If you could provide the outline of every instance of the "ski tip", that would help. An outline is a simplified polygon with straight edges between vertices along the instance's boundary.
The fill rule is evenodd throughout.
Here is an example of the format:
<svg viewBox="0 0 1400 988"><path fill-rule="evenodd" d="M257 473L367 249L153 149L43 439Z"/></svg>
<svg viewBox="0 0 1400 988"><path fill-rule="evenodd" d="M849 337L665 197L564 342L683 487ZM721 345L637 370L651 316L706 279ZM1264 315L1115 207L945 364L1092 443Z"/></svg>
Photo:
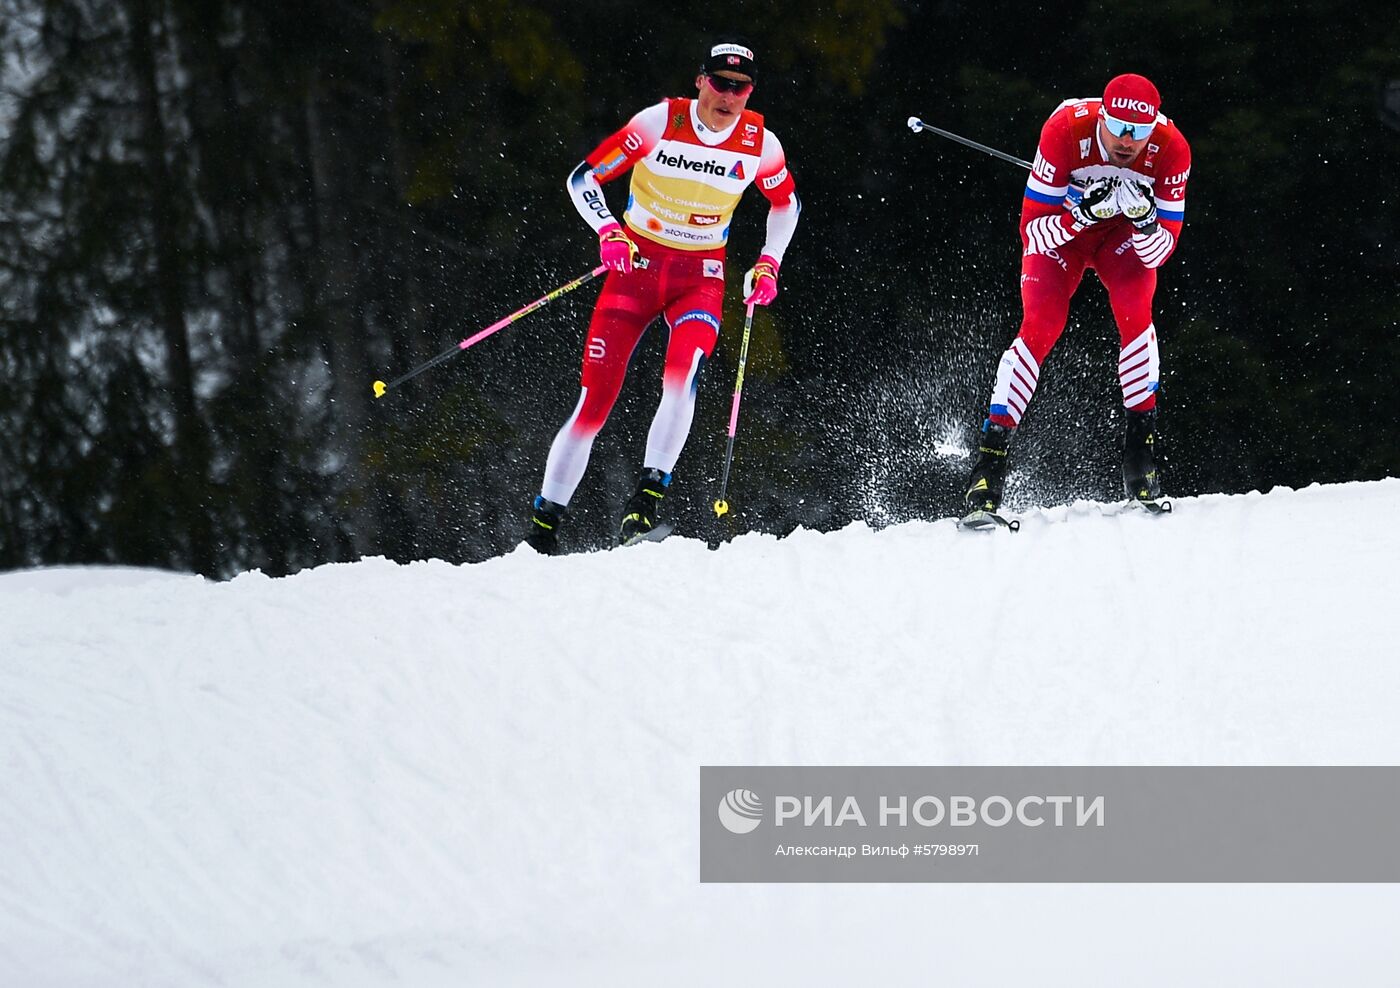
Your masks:
<svg viewBox="0 0 1400 988"><path fill-rule="evenodd" d="M1170 514L1173 509L1171 501L1164 499L1153 500L1147 499L1135 499L1131 502L1135 504L1153 515L1159 515Z"/></svg>
<svg viewBox="0 0 1400 988"><path fill-rule="evenodd" d="M967 531L973 531L994 530L1000 528L1014 533L1020 530L1020 521L1016 519L1007 519L996 513L983 510L975 510L959 519L957 524L960 529Z"/></svg>
<svg viewBox="0 0 1400 988"><path fill-rule="evenodd" d="M383 397L387 390L386 383L380 380L373 381L374 396L377 398Z"/></svg>
<svg viewBox="0 0 1400 988"><path fill-rule="evenodd" d="M620 547L628 547L638 545L645 542L661 542L672 533L674 525L670 523L663 522L645 532L634 535L620 543Z"/></svg>

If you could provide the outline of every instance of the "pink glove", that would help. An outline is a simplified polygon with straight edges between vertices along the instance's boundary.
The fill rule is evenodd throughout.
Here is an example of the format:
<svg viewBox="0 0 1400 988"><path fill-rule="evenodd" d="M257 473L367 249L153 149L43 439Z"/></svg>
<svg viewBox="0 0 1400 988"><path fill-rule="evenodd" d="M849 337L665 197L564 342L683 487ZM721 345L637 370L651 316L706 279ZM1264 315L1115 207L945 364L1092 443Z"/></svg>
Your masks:
<svg viewBox="0 0 1400 988"><path fill-rule="evenodd" d="M744 303L759 306L766 306L773 302L778 293L777 282L779 262L769 255L765 254L760 256L754 267L745 275L744 290Z"/></svg>
<svg viewBox="0 0 1400 988"><path fill-rule="evenodd" d="M599 232L599 244L601 263L613 271L625 274L632 272L640 253L636 245L631 241L618 223L610 223Z"/></svg>

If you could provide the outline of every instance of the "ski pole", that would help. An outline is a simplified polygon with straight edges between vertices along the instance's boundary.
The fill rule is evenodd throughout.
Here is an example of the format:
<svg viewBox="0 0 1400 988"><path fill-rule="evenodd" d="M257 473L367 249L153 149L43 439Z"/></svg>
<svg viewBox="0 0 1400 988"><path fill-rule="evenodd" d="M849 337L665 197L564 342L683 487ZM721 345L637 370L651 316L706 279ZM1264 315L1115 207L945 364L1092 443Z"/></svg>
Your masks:
<svg viewBox="0 0 1400 988"><path fill-rule="evenodd" d="M729 511L729 506L725 497L734 447L742 388L755 306L751 301L747 307L738 366L737 376L728 431L728 441L720 494L713 507L717 517L721 517Z"/></svg>
<svg viewBox="0 0 1400 988"><path fill-rule="evenodd" d="M927 130L966 146L993 156L1009 163L1017 165L1027 170L1032 170L1033 166L1028 161L960 136L944 129L923 122L920 118L912 116L907 121L908 126L915 134ZM1081 188L1078 183L1071 182L1072 187Z"/></svg>
<svg viewBox="0 0 1400 988"><path fill-rule="evenodd" d="M1029 162L1011 155L963 137L935 126L927 124L917 117L910 116L906 124L915 134L927 130L966 146L983 152L1031 171L1032 166Z"/></svg>
<svg viewBox="0 0 1400 988"><path fill-rule="evenodd" d="M375 398L383 397L385 393L475 344L515 321L541 308L555 299L589 282L607 270L605 264L599 266L554 290L456 344L424 363L388 383L377 380L373 384ZM636 267L646 267L645 259L639 259Z"/></svg>

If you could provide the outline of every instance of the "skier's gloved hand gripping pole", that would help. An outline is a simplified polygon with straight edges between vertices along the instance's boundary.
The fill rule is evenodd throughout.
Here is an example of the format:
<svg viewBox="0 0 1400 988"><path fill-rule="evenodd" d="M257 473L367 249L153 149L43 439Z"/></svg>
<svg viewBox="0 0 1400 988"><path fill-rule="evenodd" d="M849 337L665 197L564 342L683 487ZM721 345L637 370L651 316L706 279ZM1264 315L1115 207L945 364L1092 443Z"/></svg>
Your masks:
<svg viewBox="0 0 1400 988"><path fill-rule="evenodd" d="M517 320L543 307L555 299L585 284L608 271L611 265L603 262L590 271L578 277L461 341L431 359L390 382L376 380L373 384L375 398L383 397L387 392L470 347ZM631 266L641 268L647 267L645 259L634 255L631 259Z"/></svg>
<svg viewBox="0 0 1400 988"><path fill-rule="evenodd" d="M907 122L907 126L916 134L925 131L929 131L974 149L978 150L1012 164L1017 165L1027 170L1032 170L1032 164L1025 160L960 136L951 132L926 123L917 117L911 116ZM1071 183L1072 186L1078 188L1077 183Z"/></svg>

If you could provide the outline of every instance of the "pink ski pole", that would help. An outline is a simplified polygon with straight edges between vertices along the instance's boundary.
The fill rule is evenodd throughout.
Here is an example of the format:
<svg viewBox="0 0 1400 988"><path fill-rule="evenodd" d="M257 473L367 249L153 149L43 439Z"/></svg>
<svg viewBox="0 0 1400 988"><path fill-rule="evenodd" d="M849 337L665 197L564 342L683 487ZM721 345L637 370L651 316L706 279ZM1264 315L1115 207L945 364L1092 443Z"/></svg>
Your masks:
<svg viewBox="0 0 1400 988"><path fill-rule="evenodd" d="M458 343L403 375L387 383L377 380L372 384L376 399L382 397L390 390L470 347L517 320L541 308L557 298L587 283L605 272L608 267L601 265L565 284ZM644 260L636 266L645 267Z"/></svg>

